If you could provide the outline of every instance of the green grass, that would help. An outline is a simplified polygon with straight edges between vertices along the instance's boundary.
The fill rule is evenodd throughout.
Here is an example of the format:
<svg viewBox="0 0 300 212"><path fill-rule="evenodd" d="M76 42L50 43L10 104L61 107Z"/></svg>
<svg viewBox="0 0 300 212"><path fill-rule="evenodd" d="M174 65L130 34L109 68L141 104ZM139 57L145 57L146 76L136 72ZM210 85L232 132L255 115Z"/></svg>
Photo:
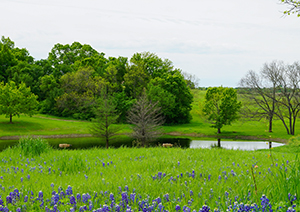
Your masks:
<svg viewBox="0 0 300 212"><path fill-rule="evenodd" d="M95 210L105 204L110 206L109 193L114 194L116 204L122 202L121 194L125 192L129 197L132 193L141 201L146 201L157 208L156 200L160 198L163 206L170 212L175 211L175 205L187 206L198 211L206 203L211 209L218 208L225 212L230 202L235 202L247 204L260 203L260 197L264 194L268 197L275 212L277 206L287 207L291 206L288 200L288 193L299 195L300 189L300 162L294 153L272 152L273 161L269 155L269 151L244 151L217 149L145 148L94 149L86 150L52 150L39 156L26 157L19 148L10 148L1 152L0 171L0 194L3 199L17 188L20 193L20 199L17 199L14 205L8 204L9 210L13 211L25 204L28 211L46 211L39 207L40 201L36 200L39 192L43 191L44 207L52 208L51 203L52 193L60 190L66 192L67 187L71 185L74 196L78 194L89 193ZM60 200L63 204L58 205L60 211L69 211L72 206L68 204L71 200L67 197ZM135 211L139 211L137 202L128 204ZM25 195L27 195L35 201L24 202ZM76 212L82 206L87 204L78 201ZM158 178L159 173L165 174L165 177ZM253 179L252 170L253 168L256 184ZM165 200L168 193L170 201ZM226 198L225 192L229 192ZM300 209L298 205L296 212Z"/></svg>
<svg viewBox="0 0 300 212"><path fill-rule="evenodd" d="M188 124L175 125L171 126L164 126L163 129L165 133L182 137L213 137L220 136L224 138L236 140L246 139L253 140L260 139L258 140L275 139L279 139L287 141L291 136L287 134L283 124L278 120L274 120L273 129L272 133L268 133L268 124L266 120L256 121L246 121L241 119L230 126L224 126L221 130L221 135L217 135L217 130L210 127L211 125L201 116L199 105L203 102L205 91L196 90L192 90L194 100L191 113L193 117L192 121ZM16 117L13 120L14 124L9 124L9 120L3 116L0 116L0 136L29 135L50 135L73 134L90 134L89 127L92 123L85 121L80 121L72 119L68 119L64 118L39 114L33 117L24 116ZM125 134L130 132L130 128L129 125L124 125L123 131L121 133ZM299 126L300 122L298 119L296 125ZM296 134L298 133L297 128L296 126ZM168 138L168 135L164 136Z"/></svg>

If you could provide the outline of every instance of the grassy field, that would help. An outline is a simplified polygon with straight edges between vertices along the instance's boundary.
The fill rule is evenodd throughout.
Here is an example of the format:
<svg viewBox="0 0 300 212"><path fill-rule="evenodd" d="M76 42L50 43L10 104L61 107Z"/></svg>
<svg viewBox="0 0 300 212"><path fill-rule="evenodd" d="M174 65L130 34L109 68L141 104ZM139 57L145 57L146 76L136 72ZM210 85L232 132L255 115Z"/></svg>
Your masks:
<svg viewBox="0 0 300 212"><path fill-rule="evenodd" d="M14 124L9 124L8 119L3 116L0 116L0 137L4 136L27 135L51 135L74 134L86 134L90 133L89 130L90 122L61 118L48 115L43 115L39 114L32 117L22 116L13 118ZM256 121L246 121L241 119L230 126L224 126L222 129L221 137L235 140L248 139L253 140L260 139L275 139L288 140L291 136L287 134L283 124L278 120L274 121L273 130L272 134L267 131L268 127L266 120ZM193 108L191 112L193 118L190 124L186 124L162 127L167 135L165 136L171 135L181 137L197 137L201 139L201 137L217 137L216 129L210 127L210 124L205 121L201 116L199 106L203 100L206 91L192 90L194 97ZM122 133L126 133L130 132L130 126L125 124ZM297 126L299 126L299 119L297 122ZM298 132L296 127L296 134Z"/></svg>
<svg viewBox="0 0 300 212"><path fill-rule="evenodd" d="M14 211L62 211L136 211L167 211L171 212L180 211L270 211L271 206L274 211L294 211L287 209L293 206L297 212L300 208L296 204L300 202L293 196L300 193L299 160L293 153L272 152L271 157L269 151L242 151L219 149L145 148L94 149L86 150L49 150L39 156L27 154L19 148L15 147L1 152L0 191L2 207Z"/></svg>

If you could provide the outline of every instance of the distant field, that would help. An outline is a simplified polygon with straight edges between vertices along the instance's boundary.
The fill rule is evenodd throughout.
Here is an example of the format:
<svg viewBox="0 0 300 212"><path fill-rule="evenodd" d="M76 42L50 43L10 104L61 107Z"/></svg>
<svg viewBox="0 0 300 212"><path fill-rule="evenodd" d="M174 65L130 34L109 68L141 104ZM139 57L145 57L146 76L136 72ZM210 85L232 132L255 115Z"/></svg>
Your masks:
<svg viewBox="0 0 300 212"><path fill-rule="evenodd" d="M51 135L74 134L89 134L89 127L91 123L86 121L81 121L46 115L39 114L31 117L21 115L20 118L16 117L13 118L14 124L8 124L9 120L2 115L0 118L0 137L4 136L25 135ZM259 121L250 121L240 120L229 126L224 126L221 131L222 131L221 135L223 138L236 139L238 140L243 139L278 139L287 140L292 136L286 134L286 131L280 120L274 120L273 133L268 133L268 124L266 120ZM210 124L205 121L201 116L199 106L204 99L205 91L196 90L192 90L194 97L193 108L191 112L193 119L189 124L176 125L163 127L165 133L169 135L174 135L180 137L210 137L217 136L216 129L210 127ZM129 125L124 125L123 133L129 133L130 129ZM298 119L297 126L299 126L300 122ZM298 132L296 129L296 135Z"/></svg>

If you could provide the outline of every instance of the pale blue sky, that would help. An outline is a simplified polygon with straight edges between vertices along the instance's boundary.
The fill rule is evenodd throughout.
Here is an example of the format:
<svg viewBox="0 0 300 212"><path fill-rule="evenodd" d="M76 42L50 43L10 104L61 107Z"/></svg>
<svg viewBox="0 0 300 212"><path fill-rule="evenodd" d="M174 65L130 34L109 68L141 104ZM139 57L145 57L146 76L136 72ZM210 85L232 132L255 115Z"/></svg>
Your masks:
<svg viewBox="0 0 300 212"><path fill-rule="evenodd" d="M77 41L83 44L89 44L98 51L114 57L123 56L130 58L136 52L150 51L162 58L166 58L172 61L176 67L191 74L195 74L200 80L200 86L222 86L236 87L240 79L250 70L259 71L263 63L275 60L282 60L288 63L300 60L300 19L295 16L283 16L282 12L287 8L277 0L216 0L212 1L202 0L105 0L0 0L1 11L0 16L0 36L10 37L15 43L17 47L27 48L32 56L37 59L46 59L51 48L57 43L70 44Z"/></svg>

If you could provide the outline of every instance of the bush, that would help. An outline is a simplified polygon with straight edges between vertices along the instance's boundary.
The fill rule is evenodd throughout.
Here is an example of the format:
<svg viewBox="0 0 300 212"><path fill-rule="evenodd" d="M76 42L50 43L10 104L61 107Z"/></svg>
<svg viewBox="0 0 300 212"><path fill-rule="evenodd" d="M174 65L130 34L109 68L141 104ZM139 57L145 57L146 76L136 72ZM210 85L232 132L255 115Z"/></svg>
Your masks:
<svg viewBox="0 0 300 212"><path fill-rule="evenodd" d="M22 137L19 139L18 148L22 151L24 155L39 156L41 153L48 152L51 148L47 141L44 139L40 137L35 137L25 136L27 137Z"/></svg>

